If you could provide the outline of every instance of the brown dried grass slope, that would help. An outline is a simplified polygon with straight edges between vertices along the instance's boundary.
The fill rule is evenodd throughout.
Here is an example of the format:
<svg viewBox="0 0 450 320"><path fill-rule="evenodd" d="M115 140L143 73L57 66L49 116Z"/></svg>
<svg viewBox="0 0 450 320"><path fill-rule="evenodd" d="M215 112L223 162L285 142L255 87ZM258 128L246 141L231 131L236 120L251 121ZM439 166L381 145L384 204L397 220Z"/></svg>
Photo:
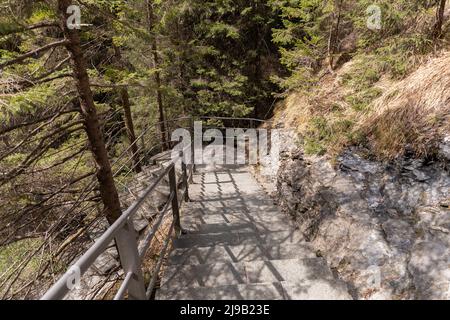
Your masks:
<svg viewBox="0 0 450 320"><path fill-rule="evenodd" d="M379 98L374 101L369 115L361 118L356 130L365 137L368 145L374 154L383 159L393 159L404 154L407 149L411 150L418 156L428 156L432 155L443 136L450 134L450 53L448 52L439 57L432 59L403 80L396 83Z"/></svg>

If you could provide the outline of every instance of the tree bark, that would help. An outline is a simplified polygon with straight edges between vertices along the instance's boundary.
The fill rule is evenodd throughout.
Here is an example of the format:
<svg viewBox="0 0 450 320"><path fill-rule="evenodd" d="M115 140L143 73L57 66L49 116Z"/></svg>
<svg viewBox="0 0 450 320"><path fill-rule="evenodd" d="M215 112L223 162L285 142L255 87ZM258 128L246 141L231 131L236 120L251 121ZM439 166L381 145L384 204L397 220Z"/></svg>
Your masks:
<svg viewBox="0 0 450 320"><path fill-rule="evenodd" d="M134 171L139 174L142 170L140 162L139 153L133 121L132 116L131 109L131 105L128 91L126 87L122 87L117 90L119 91L121 102L124 111L124 115L127 134L131 147L130 149L132 153ZM121 68L125 68L122 60L122 56L120 50L116 45L114 47L117 63Z"/></svg>
<svg viewBox="0 0 450 320"><path fill-rule="evenodd" d="M154 24L154 19L153 8L150 0L146 0L147 6L147 16L148 30L152 37L152 41L151 46L154 66L156 70L155 71L155 78L157 98L161 136L162 140L163 150L167 150L169 148L168 144L167 131L163 101L163 94L161 88L161 76L159 70L159 62L157 42L156 37L153 32Z"/></svg>
<svg viewBox="0 0 450 320"><path fill-rule="evenodd" d="M66 9L71 5L71 0L58 0L58 9L64 34L67 41L66 47L70 54L73 66L74 75L80 100L81 108L81 112L84 122L84 128L87 134L91 150L96 164L97 170L96 174L99 184L101 198L104 205L104 209L105 215L110 224L117 220L121 214L121 208L117 190L115 185L111 168L98 117L95 106L92 92L90 86L90 81L87 72L87 65L82 51L79 33L76 29L70 30L67 26L67 20L69 16Z"/></svg>
<svg viewBox="0 0 450 320"><path fill-rule="evenodd" d="M139 152L133 123L129 97L128 90L124 88L119 89L122 105L124 112L125 122L127 133L127 135L131 145L131 149L134 166L134 171L139 174L142 170L140 162Z"/></svg>
<svg viewBox="0 0 450 320"><path fill-rule="evenodd" d="M337 14L335 23L330 28L330 33L328 43L328 59L329 71L334 74L334 55L339 52L337 52L337 47L339 36L340 28L342 13L343 0L339 0L335 1L335 9L337 10Z"/></svg>
<svg viewBox="0 0 450 320"><path fill-rule="evenodd" d="M440 0L440 2L436 12L436 21L433 32L433 37L436 39L440 38L442 35L442 29L444 17L445 8L446 4L446 0Z"/></svg>

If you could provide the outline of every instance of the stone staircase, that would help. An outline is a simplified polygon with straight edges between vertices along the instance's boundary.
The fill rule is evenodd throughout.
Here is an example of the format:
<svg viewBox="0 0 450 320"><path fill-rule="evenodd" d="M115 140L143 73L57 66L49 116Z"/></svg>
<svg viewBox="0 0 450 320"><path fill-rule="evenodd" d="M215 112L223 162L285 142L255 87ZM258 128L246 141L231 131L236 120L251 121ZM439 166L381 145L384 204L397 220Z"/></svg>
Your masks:
<svg viewBox="0 0 450 320"><path fill-rule="evenodd" d="M282 214L265 193L246 167L221 168L215 167L200 169L194 177L194 184L190 186L190 194L192 202L185 204L182 211L182 226L189 232L173 242L173 249L168 259L156 298L163 300L278 300L284 299L305 300L335 300L351 299L345 284L334 276L323 258L317 257L314 251L295 228L290 218Z"/></svg>

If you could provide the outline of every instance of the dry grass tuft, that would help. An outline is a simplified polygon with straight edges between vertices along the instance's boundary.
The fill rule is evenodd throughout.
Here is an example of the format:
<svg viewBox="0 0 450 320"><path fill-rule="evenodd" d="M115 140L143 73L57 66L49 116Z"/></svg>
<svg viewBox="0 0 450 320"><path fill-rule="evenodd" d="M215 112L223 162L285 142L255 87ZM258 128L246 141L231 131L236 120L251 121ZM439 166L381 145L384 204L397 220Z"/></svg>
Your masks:
<svg viewBox="0 0 450 320"><path fill-rule="evenodd" d="M425 54L420 56L419 67L402 80L396 80L385 70L366 64L364 58L356 57L342 66L334 75L329 74L322 77L318 84L312 90L293 93L277 105L273 119L275 126L283 125L297 130L301 137L305 152L309 154L327 154L337 157L347 146L356 145L367 147L370 154L381 160L392 160L401 156L407 151L411 151L418 157L433 156L443 136L450 134L450 52L446 51L437 57L427 59Z"/></svg>
<svg viewBox="0 0 450 320"><path fill-rule="evenodd" d="M433 154L436 146L444 134L450 132L450 52L431 60L424 66L420 68L405 79L395 84L373 103L372 112L367 116L361 115L357 129L365 138L370 148L379 158L390 160L402 155L408 148L418 156L427 156Z"/></svg>

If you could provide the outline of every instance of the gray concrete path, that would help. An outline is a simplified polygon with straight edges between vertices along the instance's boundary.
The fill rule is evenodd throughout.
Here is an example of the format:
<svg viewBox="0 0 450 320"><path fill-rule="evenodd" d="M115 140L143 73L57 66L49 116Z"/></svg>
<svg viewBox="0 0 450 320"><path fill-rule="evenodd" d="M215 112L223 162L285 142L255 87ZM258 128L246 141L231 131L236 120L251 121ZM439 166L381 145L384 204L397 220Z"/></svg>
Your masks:
<svg viewBox="0 0 450 320"><path fill-rule="evenodd" d="M194 184L190 186L191 203L184 204L181 222L189 233L174 241L173 249L166 264L160 287L157 293L157 299L202 300L268 300L287 299L302 300L309 299L320 300L351 299L345 284L334 277L324 260L317 257L314 251L295 228L290 218L281 213L246 167L236 167L228 169L211 168L199 170L194 177Z"/></svg>

